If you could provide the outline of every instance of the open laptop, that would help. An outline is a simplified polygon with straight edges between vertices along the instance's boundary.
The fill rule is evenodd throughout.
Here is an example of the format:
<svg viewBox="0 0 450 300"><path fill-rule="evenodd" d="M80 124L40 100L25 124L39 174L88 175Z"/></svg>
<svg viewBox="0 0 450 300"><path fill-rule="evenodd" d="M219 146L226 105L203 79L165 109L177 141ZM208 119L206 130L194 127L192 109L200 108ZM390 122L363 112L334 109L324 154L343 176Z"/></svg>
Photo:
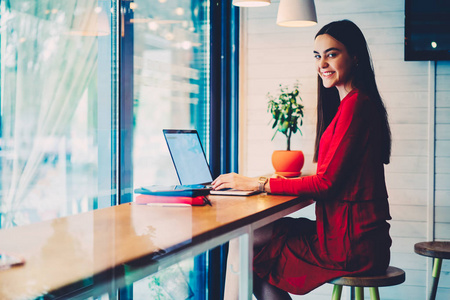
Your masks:
<svg viewBox="0 0 450 300"><path fill-rule="evenodd" d="M163 129L163 133L170 152L173 163L181 185L195 185L199 184L205 186L206 188L212 188L211 184L213 180L211 172L202 146L198 134L196 130ZM258 193L258 191L244 191L232 189L218 190L213 190L211 189L210 194L215 195L227 195L246 196Z"/></svg>

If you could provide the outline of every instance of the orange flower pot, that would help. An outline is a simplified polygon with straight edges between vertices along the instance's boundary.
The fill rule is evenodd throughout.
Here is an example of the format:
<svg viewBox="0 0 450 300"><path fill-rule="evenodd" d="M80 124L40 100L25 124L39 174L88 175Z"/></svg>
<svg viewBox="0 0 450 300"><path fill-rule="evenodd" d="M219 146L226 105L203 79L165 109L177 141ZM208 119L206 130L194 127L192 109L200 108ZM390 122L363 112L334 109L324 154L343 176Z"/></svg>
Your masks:
<svg viewBox="0 0 450 300"><path fill-rule="evenodd" d="M300 176L302 168L304 164L304 155L302 151L296 150L287 151L285 150L275 150L272 155L272 163L276 174L287 177L295 177Z"/></svg>

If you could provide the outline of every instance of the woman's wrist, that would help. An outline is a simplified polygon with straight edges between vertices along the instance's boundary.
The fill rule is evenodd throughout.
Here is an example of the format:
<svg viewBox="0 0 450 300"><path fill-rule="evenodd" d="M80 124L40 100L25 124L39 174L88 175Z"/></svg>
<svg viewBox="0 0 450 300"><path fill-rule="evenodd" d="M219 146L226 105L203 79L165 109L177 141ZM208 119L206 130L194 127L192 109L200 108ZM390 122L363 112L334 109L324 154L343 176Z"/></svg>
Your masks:
<svg viewBox="0 0 450 300"><path fill-rule="evenodd" d="M269 178L267 177L261 176L263 177L259 177L258 181L258 185L257 190L261 192L265 192L266 190L265 191L266 187L267 182L268 184Z"/></svg>
<svg viewBox="0 0 450 300"><path fill-rule="evenodd" d="M270 177L266 183L264 188L265 192L270 193L271 193L270 184Z"/></svg>

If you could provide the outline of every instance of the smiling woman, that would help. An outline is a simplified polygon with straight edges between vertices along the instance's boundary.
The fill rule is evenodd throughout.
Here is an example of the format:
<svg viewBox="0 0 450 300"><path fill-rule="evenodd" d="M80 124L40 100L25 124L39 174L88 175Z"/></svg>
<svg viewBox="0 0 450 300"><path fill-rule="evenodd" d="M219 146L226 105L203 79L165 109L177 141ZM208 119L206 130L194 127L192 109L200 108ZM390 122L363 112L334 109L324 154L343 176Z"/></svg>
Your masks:
<svg viewBox="0 0 450 300"><path fill-rule="evenodd" d="M387 221L390 217L384 173L384 164L390 163L390 132L385 109L377 88L365 38L359 28L352 21L344 20L325 25L316 35L314 49L319 83L318 104L318 117L315 156L318 171L315 175L293 178L272 178L264 185L264 190L271 193L307 196L316 200L316 221L303 218L283 218L256 231L254 235L254 293L258 299L289 299L289 293L305 294L333 278L353 274L383 274L389 265L391 240ZM258 180L235 174L223 174L216 179L217 189L222 187L256 189ZM236 254L230 249L229 261L234 265ZM227 290L235 290L231 286Z"/></svg>

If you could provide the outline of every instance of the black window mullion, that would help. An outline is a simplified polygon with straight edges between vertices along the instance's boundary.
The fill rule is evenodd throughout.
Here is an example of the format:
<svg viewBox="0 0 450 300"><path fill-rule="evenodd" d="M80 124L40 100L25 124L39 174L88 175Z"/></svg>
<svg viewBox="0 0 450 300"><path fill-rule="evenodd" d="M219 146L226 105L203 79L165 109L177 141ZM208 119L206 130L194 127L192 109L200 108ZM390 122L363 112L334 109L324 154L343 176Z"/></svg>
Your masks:
<svg viewBox="0 0 450 300"><path fill-rule="evenodd" d="M121 1L121 10L119 24L120 24L119 31L120 40L119 57L120 58L119 67L120 72L119 75L120 80L119 99L119 144L120 149L119 166L119 186L120 190L119 199L119 204L132 202L133 188L133 161L132 157L133 149L133 80L134 34L133 23L129 20L133 19L133 11L130 7L130 1Z"/></svg>
<svg viewBox="0 0 450 300"><path fill-rule="evenodd" d="M119 0L119 6L120 10L119 15L118 29L119 33L119 48L118 52L119 62L119 108L118 117L119 121L118 134L118 146L120 150L118 164L119 176L119 187L118 204L133 202L133 161L132 157L133 149L133 122L134 114L133 110L134 60L134 31L133 24L130 20L134 17L133 11L130 7L130 1L124 0ZM131 284L118 290L118 299L133 299L133 285Z"/></svg>
<svg viewBox="0 0 450 300"><path fill-rule="evenodd" d="M239 23L239 8L232 6L231 1L212 0L211 5L211 124L210 164L212 173L214 177L224 173L233 172L238 172L238 75ZM208 251L208 299L223 299L228 243Z"/></svg>

